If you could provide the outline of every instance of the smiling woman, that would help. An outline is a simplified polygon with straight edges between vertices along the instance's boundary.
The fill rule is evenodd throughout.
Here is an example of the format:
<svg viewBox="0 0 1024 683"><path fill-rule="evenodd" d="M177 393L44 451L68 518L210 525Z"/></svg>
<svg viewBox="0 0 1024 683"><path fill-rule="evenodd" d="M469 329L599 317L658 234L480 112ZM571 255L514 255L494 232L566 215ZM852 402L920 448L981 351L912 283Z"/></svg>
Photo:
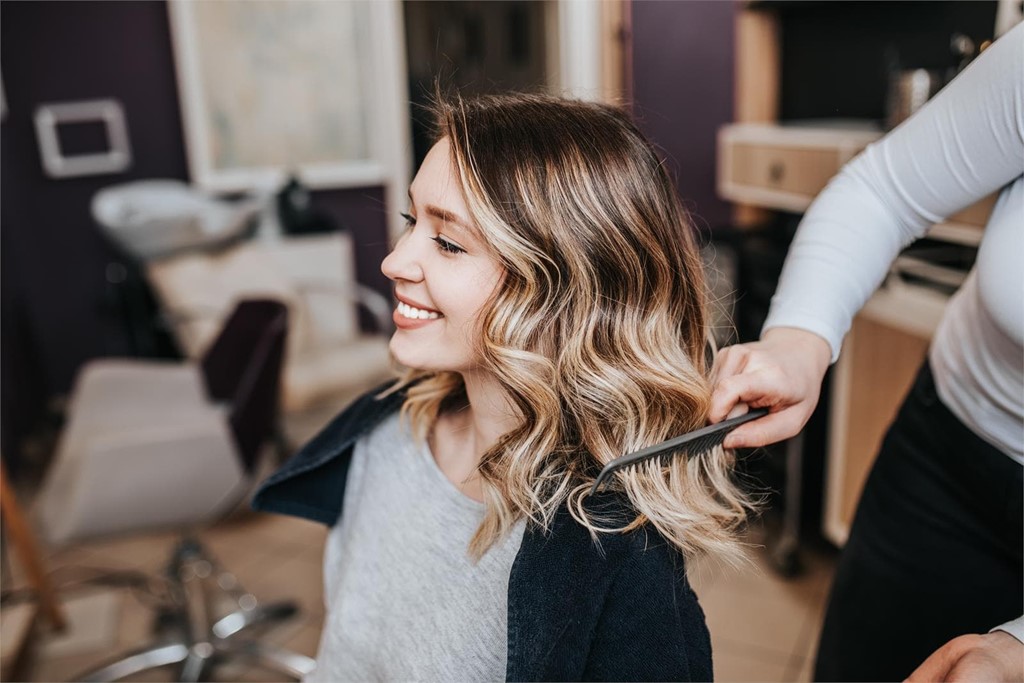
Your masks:
<svg viewBox="0 0 1024 683"><path fill-rule="evenodd" d="M264 485L253 503L259 508L301 515L332 525L324 568L328 613L320 649L317 679L526 680L710 680L710 642L700 606L686 579L685 558L699 553L735 559L734 533L745 517L747 502L730 480L732 456L722 450L623 473L603 495L587 495L601 467L615 457L704 425L709 404L705 281L689 221L655 151L622 112L606 106L540 96L513 95L439 103L436 140L411 186L406 230L382 265L398 299L391 352L407 370L390 388L363 397Z"/></svg>
<svg viewBox="0 0 1024 683"><path fill-rule="evenodd" d="M452 162L450 143L445 137L432 147L410 187L411 212L405 215L408 227L393 250L383 261L382 270L395 284L395 295L400 303L393 316L397 329L390 346L395 359L404 366L425 371L469 371L479 364L477 340L481 334L477 324L478 314L500 281L503 269L479 237L470 220L462 217L469 215Z"/></svg>

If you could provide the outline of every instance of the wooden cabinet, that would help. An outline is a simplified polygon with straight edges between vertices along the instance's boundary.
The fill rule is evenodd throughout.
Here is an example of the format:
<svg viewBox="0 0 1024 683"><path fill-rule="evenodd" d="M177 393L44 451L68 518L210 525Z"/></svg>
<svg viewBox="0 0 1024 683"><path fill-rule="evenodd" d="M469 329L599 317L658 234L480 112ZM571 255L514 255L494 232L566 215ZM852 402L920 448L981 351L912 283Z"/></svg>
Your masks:
<svg viewBox="0 0 1024 683"><path fill-rule="evenodd" d="M848 160L881 135L880 131L869 125L854 127L789 126L749 123L728 125L720 130L718 140L718 188L720 196L738 203L801 212L807 208L813 199Z"/></svg>
<svg viewBox="0 0 1024 683"><path fill-rule="evenodd" d="M829 122L820 121L797 124L737 123L724 126L718 134L718 192L722 197L746 206L797 212L805 211L817 195L846 163L884 133L867 121ZM995 204L997 194L992 194L931 228L928 237L961 244L978 245L983 228Z"/></svg>
<svg viewBox="0 0 1024 683"><path fill-rule="evenodd" d="M829 424L824 518L822 528L826 537L840 546L845 543L863 486L886 432L926 356L928 347L946 305L947 297L933 290L904 284L896 278L890 278L889 282L875 294L854 320L844 343L840 358L834 368L829 410Z"/></svg>

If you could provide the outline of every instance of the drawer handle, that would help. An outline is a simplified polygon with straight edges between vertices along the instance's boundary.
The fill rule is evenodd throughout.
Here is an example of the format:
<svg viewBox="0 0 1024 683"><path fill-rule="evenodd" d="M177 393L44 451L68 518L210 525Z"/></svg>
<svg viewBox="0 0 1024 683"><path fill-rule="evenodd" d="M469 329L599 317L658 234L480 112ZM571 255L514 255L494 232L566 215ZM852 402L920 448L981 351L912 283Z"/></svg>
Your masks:
<svg viewBox="0 0 1024 683"><path fill-rule="evenodd" d="M775 161L769 167L769 178L771 182L776 183L780 182L784 175L785 165L781 162Z"/></svg>

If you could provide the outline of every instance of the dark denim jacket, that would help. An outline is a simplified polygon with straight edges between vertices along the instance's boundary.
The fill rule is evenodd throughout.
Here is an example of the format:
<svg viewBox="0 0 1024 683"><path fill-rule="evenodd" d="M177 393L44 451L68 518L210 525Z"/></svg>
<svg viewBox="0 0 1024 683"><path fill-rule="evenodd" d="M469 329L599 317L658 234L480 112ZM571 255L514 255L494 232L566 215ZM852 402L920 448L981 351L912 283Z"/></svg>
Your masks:
<svg viewBox="0 0 1024 683"><path fill-rule="evenodd" d="M562 506L548 532L528 526L511 570L508 591L507 681L546 680L646 680L712 680L711 645L702 610L686 578L682 556L652 530L600 536L600 548ZM354 442L402 405L401 393L377 400L372 392L357 400L286 464L261 485L252 503L256 509L294 515L333 526L339 519Z"/></svg>

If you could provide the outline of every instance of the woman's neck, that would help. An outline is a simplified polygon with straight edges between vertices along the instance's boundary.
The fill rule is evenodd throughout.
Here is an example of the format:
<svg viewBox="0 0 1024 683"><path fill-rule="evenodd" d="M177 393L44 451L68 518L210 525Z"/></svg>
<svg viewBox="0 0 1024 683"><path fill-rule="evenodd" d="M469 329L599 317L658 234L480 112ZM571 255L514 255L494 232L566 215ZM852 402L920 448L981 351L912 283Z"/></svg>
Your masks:
<svg viewBox="0 0 1024 683"><path fill-rule="evenodd" d="M466 496L479 501L483 501L483 490L477 470L482 455L497 443L501 436L514 428L517 422L515 411L510 400L492 374L474 373L463 373L467 402L465 407L440 415L434 429L431 446L434 457L440 469Z"/></svg>

